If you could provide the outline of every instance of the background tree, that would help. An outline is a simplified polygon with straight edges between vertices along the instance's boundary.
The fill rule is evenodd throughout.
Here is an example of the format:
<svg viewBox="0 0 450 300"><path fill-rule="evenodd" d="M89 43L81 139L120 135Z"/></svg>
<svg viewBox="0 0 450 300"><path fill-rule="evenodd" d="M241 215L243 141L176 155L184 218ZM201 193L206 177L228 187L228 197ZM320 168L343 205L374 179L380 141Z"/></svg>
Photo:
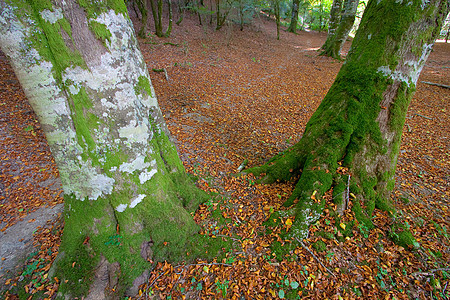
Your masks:
<svg viewBox="0 0 450 300"><path fill-rule="evenodd" d="M322 196L333 187L333 198L337 206L337 211L341 211L348 205L347 200L352 201L352 209L360 222L369 228L373 227L371 220L374 208L392 211L390 195L395 183L394 178L402 131L408 106L415 90L416 82L442 26L449 9L449 0L433 0L425 2L419 0L404 2L385 0L371 0L368 4L350 52L335 81L320 105L307 124L302 139L295 145L283 153L274 157L265 165L248 170L247 172L262 176L262 182L269 183L278 180L286 181L299 176L295 189L284 205L292 208L287 211L277 213L269 218L269 223L281 215L295 216L295 221L286 238L305 238L308 234L308 227L319 219L325 204ZM417 245L412 235L403 227L398 225L392 228L392 236L400 239L402 244Z"/></svg>
<svg viewBox="0 0 450 300"><path fill-rule="evenodd" d="M168 26L166 31L164 34L163 31L162 19L163 13L163 4L164 6L163 0L147 0L147 1L150 5L155 26L155 34L159 37L169 37L172 29L172 4L171 0L167 0L168 14Z"/></svg>
<svg viewBox="0 0 450 300"><path fill-rule="evenodd" d="M330 10L330 16L328 22L328 32L327 39L325 43L322 47L322 49L323 49L327 48L329 43L331 43L334 39L335 34L340 22L342 9L342 5L344 0L334 0Z"/></svg>
<svg viewBox="0 0 450 300"><path fill-rule="evenodd" d="M338 3L336 3L336 7L333 6L334 12L337 15L330 16L330 19L334 21L339 19L339 25L334 29L330 32L329 30L328 34L327 39L325 43L322 47L323 51L321 55L329 56L335 58L340 58L340 53L345 42L353 26L355 19L359 2L359 0L345 0L342 11L339 18L338 8ZM335 26L335 23L331 25Z"/></svg>
<svg viewBox="0 0 450 300"><path fill-rule="evenodd" d="M289 32L296 33L296 31L298 23L298 18L299 10L300 0L293 0L292 4L291 19L290 24L287 30Z"/></svg>
<svg viewBox="0 0 450 300"><path fill-rule="evenodd" d="M189 179L171 141L151 84L146 66L139 48L123 1L100 2L96 1L20 1L0 1L0 43L2 51L8 56L29 101L38 117L57 165L65 194L65 227L55 274L61 281L60 293L71 299L88 294L93 299L122 296L126 288L129 294L136 294L138 285L145 281L152 261L182 258L188 245L198 229L190 214L205 198L205 194L196 188ZM197 242L193 244L204 248L206 244Z"/></svg>

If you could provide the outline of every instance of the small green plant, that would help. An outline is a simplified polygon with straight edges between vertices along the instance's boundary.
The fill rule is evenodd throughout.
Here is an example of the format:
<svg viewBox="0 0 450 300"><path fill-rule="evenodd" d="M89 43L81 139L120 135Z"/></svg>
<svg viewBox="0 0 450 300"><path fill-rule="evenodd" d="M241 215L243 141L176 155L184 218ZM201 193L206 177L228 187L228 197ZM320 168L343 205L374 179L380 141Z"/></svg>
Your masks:
<svg viewBox="0 0 450 300"><path fill-rule="evenodd" d="M362 223L358 225L358 227L361 233L364 237L365 238L367 239L369 236L369 228L363 223Z"/></svg>
<svg viewBox="0 0 450 300"><path fill-rule="evenodd" d="M108 241L104 243L106 244L104 245L110 246L108 245L121 246L121 241L119 240L123 237L121 235L115 234L117 235L113 235L108 237Z"/></svg>
<svg viewBox="0 0 450 300"><path fill-rule="evenodd" d="M39 261L36 261L31 264L32 265L27 265L27 266L25 270L22 274L23 276L30 275L36 270L39 263Z"/></svg>
<svg viewBox="0 0 450 300"><path fill-rule="evenodd" d="M223 283L219 281L216 282L216 291L222 293L222 297L225 298L227 294L227 292L229 281L225 279Z"/></svg>

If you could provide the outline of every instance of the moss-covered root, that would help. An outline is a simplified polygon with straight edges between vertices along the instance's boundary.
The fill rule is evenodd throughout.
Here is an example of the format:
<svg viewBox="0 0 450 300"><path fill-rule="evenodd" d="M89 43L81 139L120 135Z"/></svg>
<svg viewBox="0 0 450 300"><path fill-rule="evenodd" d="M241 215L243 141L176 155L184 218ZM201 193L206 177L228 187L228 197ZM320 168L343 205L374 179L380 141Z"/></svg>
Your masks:
<svg viewBox="0 0 450 300"><path fill-rule="evenodd" d="M301 142L300 142L288 149L284 152L277 155L272 158L265 164L261 166L250 168L242 172L244 174L253 174L256 176L261 176L260 182L266 184L273 183L277 181L286 182L290 180L290 179L299 175L303 167L306 158L305 153Z"/></svg>

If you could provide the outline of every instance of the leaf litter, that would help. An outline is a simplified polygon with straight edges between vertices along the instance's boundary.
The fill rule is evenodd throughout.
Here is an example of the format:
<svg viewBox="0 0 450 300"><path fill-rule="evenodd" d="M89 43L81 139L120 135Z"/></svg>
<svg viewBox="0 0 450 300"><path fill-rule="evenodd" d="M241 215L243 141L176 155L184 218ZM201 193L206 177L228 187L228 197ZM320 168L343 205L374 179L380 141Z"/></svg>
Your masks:
<svg viewBox="0 0 450 300"><path fill-rule="evenodd" d="M262 185L251 175L233 176L244 162L250 167L261 164L300 140L304 127L331 85L342 63L319 55L317 51L327 37L323 33L301 32L297 35L281 32L281 41L276 41L274 23L263 19L241 32L235 29L216 32L206 26L198 26L194 18L186 16L181 27L175 27L169 39L140 40L141 50L150 69L165 69L165 73L149 71L161 108L187 171L198 177L198 187L212 193L213 197L196 211L194 219L202 228L200 233L216 239L231 239L234 246L221 259L176 265L165 262L158 263L151 273L148 282L141 287L137 298L162 299L266 299L270 298L327 299L380 298L386 299L431 298L444 299L449 297L450 266L449 187L449 90L421 83L427 81L449 85L449 44L437 44L419 79L417 91L408 111L396 174L396 188L392 198L398 211L398 220L402 220L420 244L419 250L406 249L393 243L389 236L393 220L383 211L375 210L373 221L375 228L370 231L357 222L349 204L341 217L331 214L332 209L326 209L320 220L311 227L309 237L279 261L270 247L275 240L285 245L294 241L282 239L280 234L289 230L294 219L282 218L269 234L263 224L273 211L286 209L281 206L293 190L293 182ZM62 203L60 186L52 189L39 182L56 181L57 171L38 123L4 57L0 57L0 77L5 87L0 90L0 134L2 138L0 196L2 226L11 226L35 207ZM6 287L18 286L28 294L50 299L57 293L58 279L48 278L50 266L57 254L62 228L57 222L35 232L36 253L30 257L23 273L9 281ZM17 288L5 294L7 299L17 299ZM330 193L325 196L328 208L335 208ZM217 212L226 220L225 224L217 221Z"/></svg>

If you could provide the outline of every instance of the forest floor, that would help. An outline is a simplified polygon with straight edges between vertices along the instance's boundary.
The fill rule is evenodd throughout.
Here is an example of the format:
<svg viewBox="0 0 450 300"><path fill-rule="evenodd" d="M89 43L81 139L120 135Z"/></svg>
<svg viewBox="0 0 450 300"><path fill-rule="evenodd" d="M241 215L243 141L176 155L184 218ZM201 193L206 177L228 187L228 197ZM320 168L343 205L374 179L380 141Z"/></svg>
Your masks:
<svg viewBox="0 0 450 300"><path fill-rule="evenodd" d="M370 231L356 222L350 236L343 236L342 230L355 216L349 208L341 219L336 219L327 213L311 228L309 238L280 261L275 260L269 245L280 238L278 234L289 229L292 219L280 220L280 226L266 234L263 224L273 210L279 209L292 191L293 182L261 185L251 176L234 177L243 161L248 160L248 167L257 166L299 141L308 120L326 94L343 62L319 56L318 48L325 42L326 34L317 32L281 33L281 39L277 41L274 22L260 18L240 32L237 27L227 26L215 32L210 25L199 26L197 19L187 15L181 26L175 25L170 38L149 37L140 43L161 108L187 171L199 177L198 186L216 196L201 206L194 216L201 228L201 233L213 238L233 240L234 247L225 253L223 259L185 264L160 263L152 272L148 283L141 287L139 298L194 299L228 298L239 299L297 298L314 299L409 299L448 299L450 295L450 162L450 130L450 89L425 84L421 81L450 85L450 44L437 43L419 79L417 90L408 111L397 169L396 186L392 199L398 211L394 219L376 209L373 219L376 228ZM41 129L5 57L0 55L0 245L3 233L37 209L62 203L61 190L56 169ZM50 222L45 226L39 226L34 233L35 248L25 261L25 268L18 276L4 275L3 288L9 290L4 296L8 299L37 299L54 296L59 284L49 276L48 271L57 253L62 229L61 222ZM401 221L408 227L421 246L417 249L406 249L393 243L389 236L391 224ZM214 217L218 214L229 220L221 224ZM167 73L151 71L164 68ZM349 48L349 42L344 49L344 55Z"/></svg>

